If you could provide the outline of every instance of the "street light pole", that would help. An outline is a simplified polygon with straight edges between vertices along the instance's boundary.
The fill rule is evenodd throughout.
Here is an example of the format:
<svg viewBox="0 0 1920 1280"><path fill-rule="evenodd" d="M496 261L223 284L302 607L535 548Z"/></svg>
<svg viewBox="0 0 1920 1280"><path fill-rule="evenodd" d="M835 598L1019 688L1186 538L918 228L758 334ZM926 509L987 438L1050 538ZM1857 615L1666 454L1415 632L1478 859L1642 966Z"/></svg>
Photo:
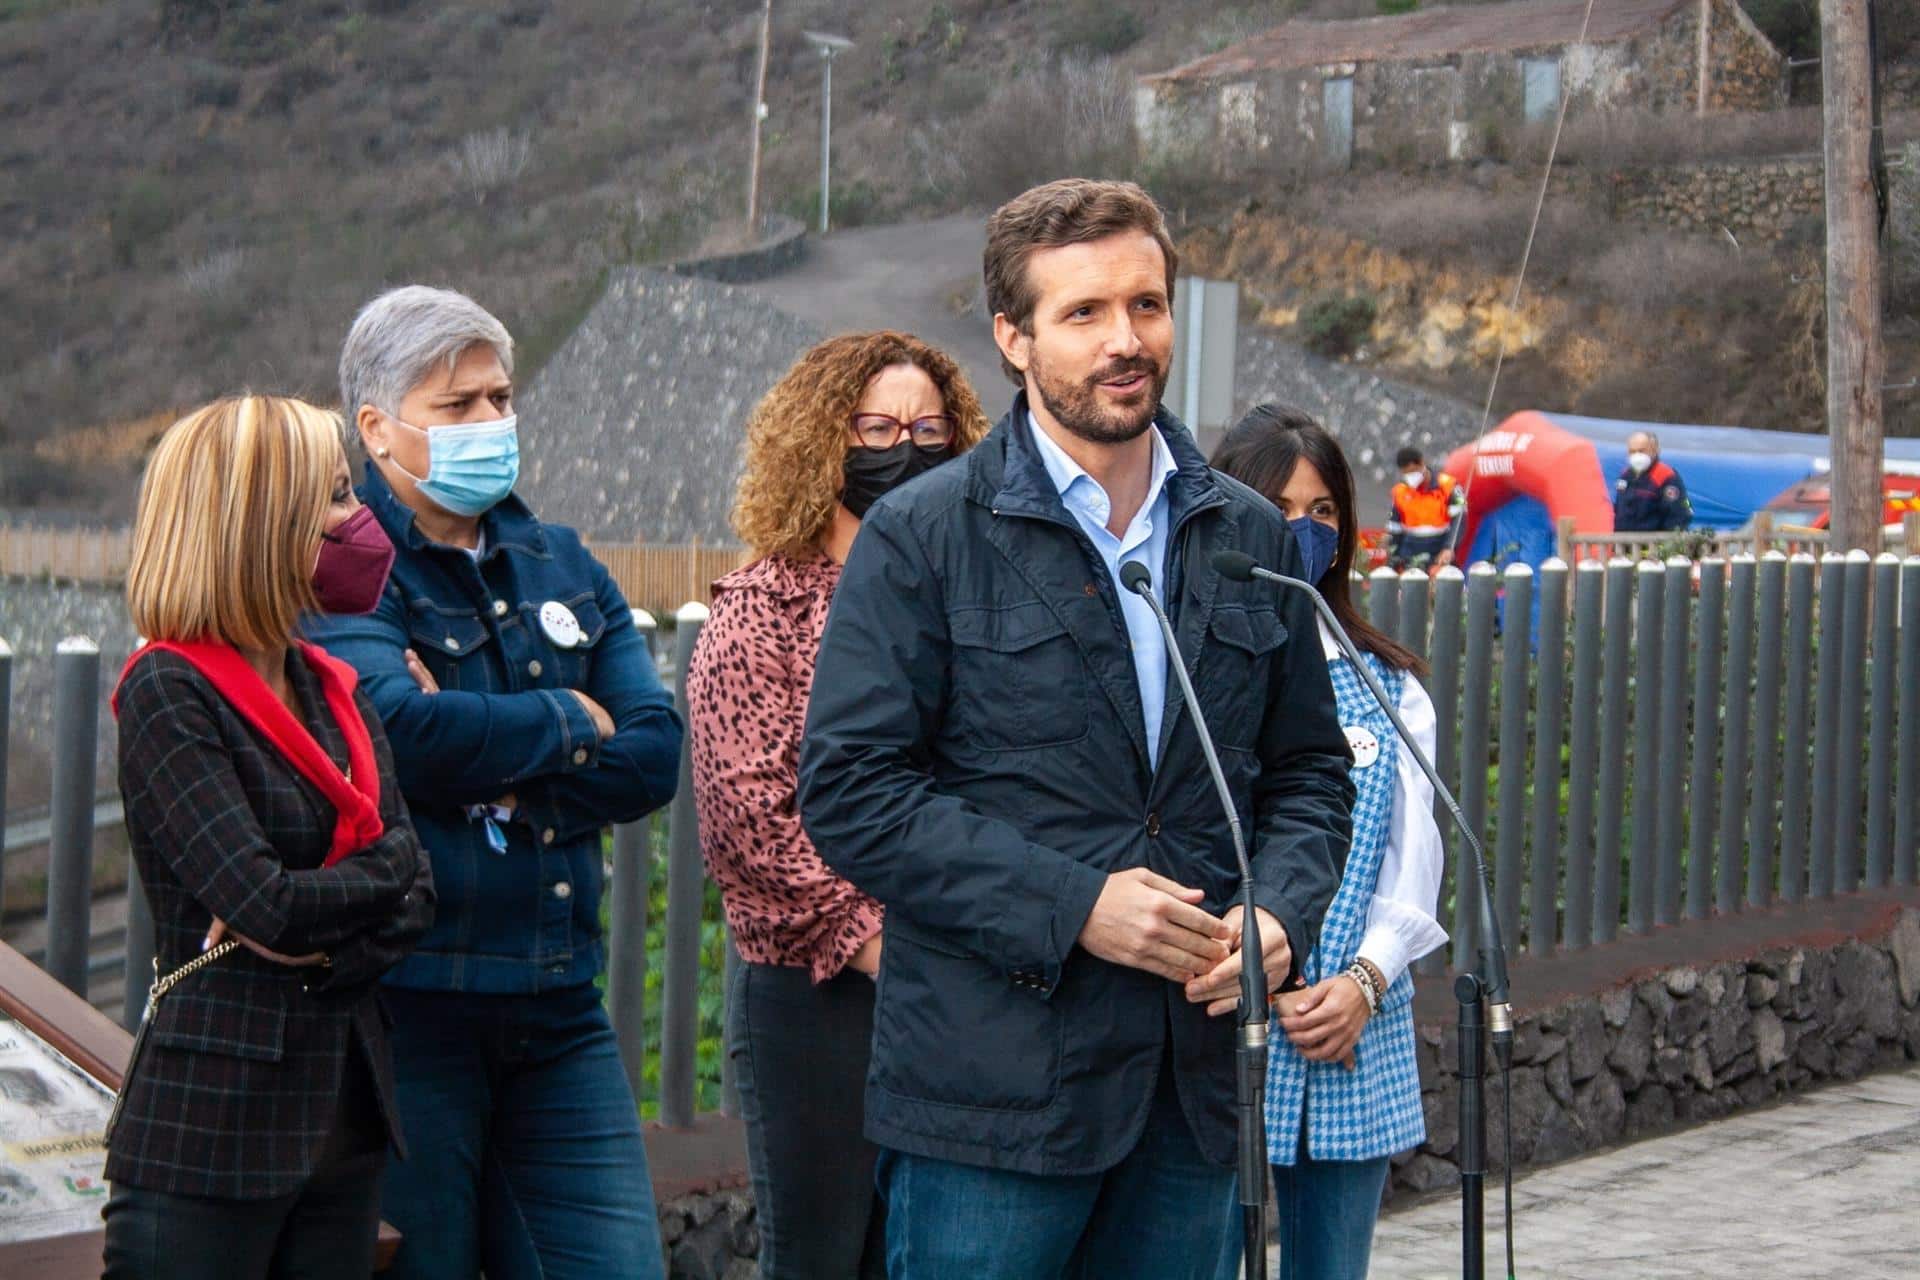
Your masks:
<svg viewBox="0 0 1920 1280"><path fill-rule="evenodd" d="M854 42L843 37L808 31L803 33L819 52L822 58L823 73L820 175L820 200L819 231L823 234L829 230L830 216L830 185L832 66L835 55L852 47Z"/></svg>

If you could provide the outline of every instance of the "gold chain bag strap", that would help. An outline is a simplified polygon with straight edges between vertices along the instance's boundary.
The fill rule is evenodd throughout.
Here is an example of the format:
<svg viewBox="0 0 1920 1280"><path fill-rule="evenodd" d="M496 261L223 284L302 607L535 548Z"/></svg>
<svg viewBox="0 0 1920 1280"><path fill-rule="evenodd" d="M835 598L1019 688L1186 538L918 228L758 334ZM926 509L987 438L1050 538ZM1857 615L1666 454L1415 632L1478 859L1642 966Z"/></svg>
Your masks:
<svg viewBox="0 0 1920 1280"><path fill-rule="evenodd" d="M160 1000L182 981L200 970L230 954L241 945L237 939L228 938L171 972L163 975L158 972L158 958L153 959L155 978L150 987L140 1023L136 1031L128 1061L103 1137L103 1142L110 1143L121 1114L134 1073L138 1066L149 1029L155 1017Z"/></svg>

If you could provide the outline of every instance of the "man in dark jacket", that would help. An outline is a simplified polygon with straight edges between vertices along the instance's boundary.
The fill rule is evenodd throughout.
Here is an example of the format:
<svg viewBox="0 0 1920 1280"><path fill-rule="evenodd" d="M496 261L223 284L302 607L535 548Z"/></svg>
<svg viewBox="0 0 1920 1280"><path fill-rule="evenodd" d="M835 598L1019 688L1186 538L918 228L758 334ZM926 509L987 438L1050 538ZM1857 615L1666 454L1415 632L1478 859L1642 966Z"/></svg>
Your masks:
<svg viewBox="0 0 1920 1280"><path fill-rule="evenodd" d="M1268 986L1279 987L1311 949L1345 857L1353 789L1311 607L1305 597L1220 578L1208 557L1229 546L1294 574L1302 563L1277 510L1249 490L1209 471L1186 429L1158 408L1171 354L1174 253L1157 207L1133 184L1063 181L1032 190L1000 209L989 223L985 278L1003 364L1023 389L996 430L969 455L891 493L871 508L846 565L822 643L800 764L801 816L826 862L887 905L866 1112L867 1134L881 1145L892 1274L1017 1280L1068 1273L1169 1278L1207 1275L1234 1224L1233 1044L1240 915L1231 839L1158 629L1142 600L1119 587L1119 565L1140 560L1167 605L1249 841Z"/></svg>
<svg viewBox="0 0 1920 1280"><path fill-rule="evenodd" d="M1674 468L1660 459L1658 439L1650 432L1636 432L1628 438L1628 464L1616 481L1615 508L1615 532L1642 532L1684 530L1690 522L1691 510L1683 480Z"/></svg>

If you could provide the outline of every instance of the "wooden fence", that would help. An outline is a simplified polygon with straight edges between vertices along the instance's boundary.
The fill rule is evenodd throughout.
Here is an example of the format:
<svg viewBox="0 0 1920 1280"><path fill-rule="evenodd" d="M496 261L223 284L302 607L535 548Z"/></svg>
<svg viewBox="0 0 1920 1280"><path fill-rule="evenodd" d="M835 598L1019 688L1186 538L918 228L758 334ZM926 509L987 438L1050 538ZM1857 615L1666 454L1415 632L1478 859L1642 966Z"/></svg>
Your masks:
<svg viewBox="0 0 1920 1280"><path fill-rule="evenodd" d="M1677 554L1693 559L1710 556L1752 555L1758 558L1776 550L1788 554L1823 555L1829 548L1829 534L1826 530L1776 523L1769 512L1759 512L1745 530L1733 531L1699 529L1679 531L1585 534L1576 532L1572 517L1561 517L1557 526L1557 556L1573 565L1586 560L1605 560L1616 557L1663 560ZM1920 554L1920 511L1908 512L1900 528L1884 531L1883 550L1894 553Z"/></svg>
<svg viewBox="0 0 1920 1280"><path fill-rule="evenodd" d="M0 521L0 576L50 577L82 582L110 584L123 581L131 557L129 529L93 527L69 528Z"/></svg>
<svg viewBox="0 0 1920 1280"><path fill-rule="evenodd" d="M634 609L645 609L664 620L686 602L710 603L710 583L743 563L746 554L741 547L695 543L689 545L593 543L590 549L607 565ZM92 584L116 584L124 581L132 552L127 528L93 527L66 528L0 521L0 576L46 577Z"/></svg>

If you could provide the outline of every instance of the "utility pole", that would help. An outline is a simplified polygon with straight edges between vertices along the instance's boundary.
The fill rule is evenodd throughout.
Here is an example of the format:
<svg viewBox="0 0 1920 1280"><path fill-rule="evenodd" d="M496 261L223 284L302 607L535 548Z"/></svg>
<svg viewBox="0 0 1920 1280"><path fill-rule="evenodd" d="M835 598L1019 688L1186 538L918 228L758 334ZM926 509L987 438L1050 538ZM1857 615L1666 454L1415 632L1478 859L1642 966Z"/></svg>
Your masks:
<svg viewBox="0 0 1920 1280"><path fill-rule="evenodd" d="M759 207L762 123L766 116L765 89L770 50L770 28L772 0L764 0L761 21L757 68L752 106L750 167L746 219L749 242L759 236Z"/></svg>
<svg viewBox="0 0 1920 1280"><path fill-rule="evenodd" d="M1872 162L1874 75L1870 46L1870 0L1820 0L1826 234L1827 414L1832 462L1831 546L1836 552L1860 548L1876 554L1881 546L1884 352L1881 338L1882 284L1879 260L1879 205Z"/></svg>

